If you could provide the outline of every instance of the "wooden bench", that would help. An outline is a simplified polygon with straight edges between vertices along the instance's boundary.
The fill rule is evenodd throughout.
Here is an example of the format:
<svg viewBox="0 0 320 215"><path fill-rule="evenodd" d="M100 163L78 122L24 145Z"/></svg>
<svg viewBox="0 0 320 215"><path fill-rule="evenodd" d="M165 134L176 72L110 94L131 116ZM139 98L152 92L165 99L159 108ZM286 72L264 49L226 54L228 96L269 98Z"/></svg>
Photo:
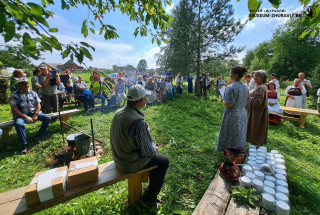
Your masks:
<svg viewBox="0 0 320 215"><path fill-rule="evenodd" d="M274 214L267 211L262 208L252 208L248 206L244 205L240 205L236 203L231 195L231 187L239 184L239 182L234 182L225 180L217 173L193 213L193 215L255 215L270 214Z"/></svg>
<svg viewBox="0 0 320 215"><path fill-rule="evenodd" d="M308 114L320 116L320 113L316 110L305 109L289 107L281 106L281 109L284 111L286 111L300 114L300 118L298 118L287 116L281 116L282 119L292 121L298 122L301 128L305 128L304 125L305 125L306 117Z"/></svg>
<svg viewBox="0 0 320 215"><path fill-rule="evenodd" d="M0 123L0 128L3 130L2 137L3 138L5 139L9 137L9 132L14 125L14 121L12 120L10 121ZM69 121L69 116L73 114L75 114L81 112L81 110L77 109L71 109L73 110L60 111L61 119L63 122L67 122L68 119ZM57 112L48 114L51 118L57 118L59 117L59 113ZM63 126L65 126L64 123Z"/></svg>
<svg viewBox="0 0 320 215"><path fill-rule="evenodd" d="M142 170L138 172L130 174L124 173L116 169L115 164L113 161L99 165L99 176L98 181L87 184L67 190L64 196L53 199L33 206L27 207L26 200L24 195L27 188L27 186L10 191L5 192L0 194L0 214L6 215L15 214L29 214L37 212L56 205L65 202L69 200L91 192L107 186L111 185L123 180L128 179L128 197L129 203L132 207L137 204L142 194L142 182L147 182L148 180L149 171L150 171L158 167L156 166Z"/></svg>

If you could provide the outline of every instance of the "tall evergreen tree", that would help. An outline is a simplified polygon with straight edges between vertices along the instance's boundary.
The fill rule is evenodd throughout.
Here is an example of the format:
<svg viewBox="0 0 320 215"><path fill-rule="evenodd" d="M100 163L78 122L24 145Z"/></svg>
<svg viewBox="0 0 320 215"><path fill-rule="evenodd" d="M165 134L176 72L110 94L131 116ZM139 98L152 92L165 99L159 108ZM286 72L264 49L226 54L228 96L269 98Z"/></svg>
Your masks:
<svg viewBox="0 0 320 215"><path fill-rule="evenodd" d="M243 50L243 48L237 48L233 46L227 46L234 40L234 36L238 35L245 26L239 21L236 22L233 17L233 8L229 0L192 0L189 1L194 13L196 14L195 21L191 27L192 34L195 37L196 55L197 87L200 88L200 78L201 64L203 61L207 61L228 58ZM200 92L198 91L196 96L200 97Z"/></svg>
<svg viewBox="0 0 320 215"><path fill-rule="evenodd" d="M187 0L181 0L178 5L173 11L172 15L174 19L171 23L172 27L166 31L169 42L167 46L162 48L160 52L157 56L157 64L160 66L170 68L174 74L178 74L180 72L185 76L194 70L195 66L195 43L194 38L190 29L195 18L195 16L189 3Z"/></svg>

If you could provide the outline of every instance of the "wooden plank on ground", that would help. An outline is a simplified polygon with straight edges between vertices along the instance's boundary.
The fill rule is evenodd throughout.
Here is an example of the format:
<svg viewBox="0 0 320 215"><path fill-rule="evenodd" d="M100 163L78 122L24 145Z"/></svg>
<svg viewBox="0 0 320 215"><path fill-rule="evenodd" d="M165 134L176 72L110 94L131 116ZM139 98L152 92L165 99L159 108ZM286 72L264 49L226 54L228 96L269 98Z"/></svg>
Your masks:
<svg viewBox="0 0 320 215"><path fill-rule="evenodd" d="M229 192L231 188L231 186L235 185L235 183L228 181L226 181L220 177L221 176L217 173L214 178L204 195L193 213L193 215L220 215L224 214L229 202L231 195Z"/></svg>
<svg viewBox="0 0 320 215"><path fill-rule="evenodd" d="M261 208L254 208L254 209L250 207L245 205L241 205L237 204L234 200L235 199L231 197L231 199L227 208L225 215L259 215L260 209Z"/></svg>
<svg viewBox="0 0 320 215"><path fill-rule="evenodd" d="M26 202L24 195L25 191L27 187L20 188L15 190L2 193L0 193L0 198L1 202L0 207L0 214L31 214L45 209L64 202L77 197L99 189L116 183L123 180L136 175L140 175L145 172L148 172L153 169L157 168L157 166L142 170L138 172L129 174L121 172L117 170L113 161L107 163L99 165L99 176L98 181L87 184L67 190L64 196L53 199L33 206L27 207ZM10 196L10 198L6 198L6 196Z"/></svg>

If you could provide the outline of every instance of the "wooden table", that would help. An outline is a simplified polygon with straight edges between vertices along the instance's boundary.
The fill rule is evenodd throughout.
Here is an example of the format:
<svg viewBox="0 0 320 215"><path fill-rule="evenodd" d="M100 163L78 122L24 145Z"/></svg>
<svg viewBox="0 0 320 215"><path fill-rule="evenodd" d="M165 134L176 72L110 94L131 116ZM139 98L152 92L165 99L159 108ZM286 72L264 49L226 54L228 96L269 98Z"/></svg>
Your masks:
<svg viewBox="0 0 320 215"><path fill-rule="evenodd" d="M148 182L148 175L150 170L157 168L157 166L142 170L138 172L130 174L124 173L115 168L115 163L113 161L99 165L99 176L98 181L87 184L70 189L67 189L65 195L39 204L28 207L26 204L26 200L24 195L27 188L27 186L13 190L2 193L0 193L0 215L23 214L31 214L45 209L64 202L77 197L91 192L99 189L116 183L123 180L128 179L129 204L133 206L138 203L140 197L142 193L142 182Z"/></svg>
<svg viewBox="0 0 320 215"><path fill-rule="evenodd" d="M286 111L300 114L300 118L298 118L287 116L282 116L281 118L285 120L293 121L298 122L301 128L305 128L304 124L305 126L306 117L308 114L320 116L320 113L316 110L305 109L297 108L282 106L281 105L281 109L284 111Z"/></svg>
<svg viewBox="0 0 320 215"><path fill-rule="evenodd" d="M225 180L217 173L193 213L193 215L254 215L273 214L275 213L268 212L262 208L250 208L249 206L241 205L237 204L234 200L231 195L231 187L239 184L239 182L234 182Z"/></svg>

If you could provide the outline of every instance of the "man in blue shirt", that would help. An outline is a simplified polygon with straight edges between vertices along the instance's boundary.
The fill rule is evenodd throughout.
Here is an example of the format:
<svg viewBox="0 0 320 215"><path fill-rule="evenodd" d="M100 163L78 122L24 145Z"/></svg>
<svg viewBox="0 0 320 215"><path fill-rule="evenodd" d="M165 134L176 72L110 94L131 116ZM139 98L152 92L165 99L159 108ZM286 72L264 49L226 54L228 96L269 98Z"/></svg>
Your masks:
<svg viewBox="0 0 320 215"><path fill-rule="evenodd" d="M23 77L18 79L16 83L17 83L18 90L11 94L9 101L13 115L13 118L15 122L15 126L17 134L23 146L21 153L26 154L28 150L28 145L26 137L26 133L25 124L35 123L37 121L43 121L36 137L36 144L40 143L41 138L45 136L51 117L41 112L41 107L40 103L41 101L38 95L34 92L29 89L29 83L27 78Z"/></svg>

